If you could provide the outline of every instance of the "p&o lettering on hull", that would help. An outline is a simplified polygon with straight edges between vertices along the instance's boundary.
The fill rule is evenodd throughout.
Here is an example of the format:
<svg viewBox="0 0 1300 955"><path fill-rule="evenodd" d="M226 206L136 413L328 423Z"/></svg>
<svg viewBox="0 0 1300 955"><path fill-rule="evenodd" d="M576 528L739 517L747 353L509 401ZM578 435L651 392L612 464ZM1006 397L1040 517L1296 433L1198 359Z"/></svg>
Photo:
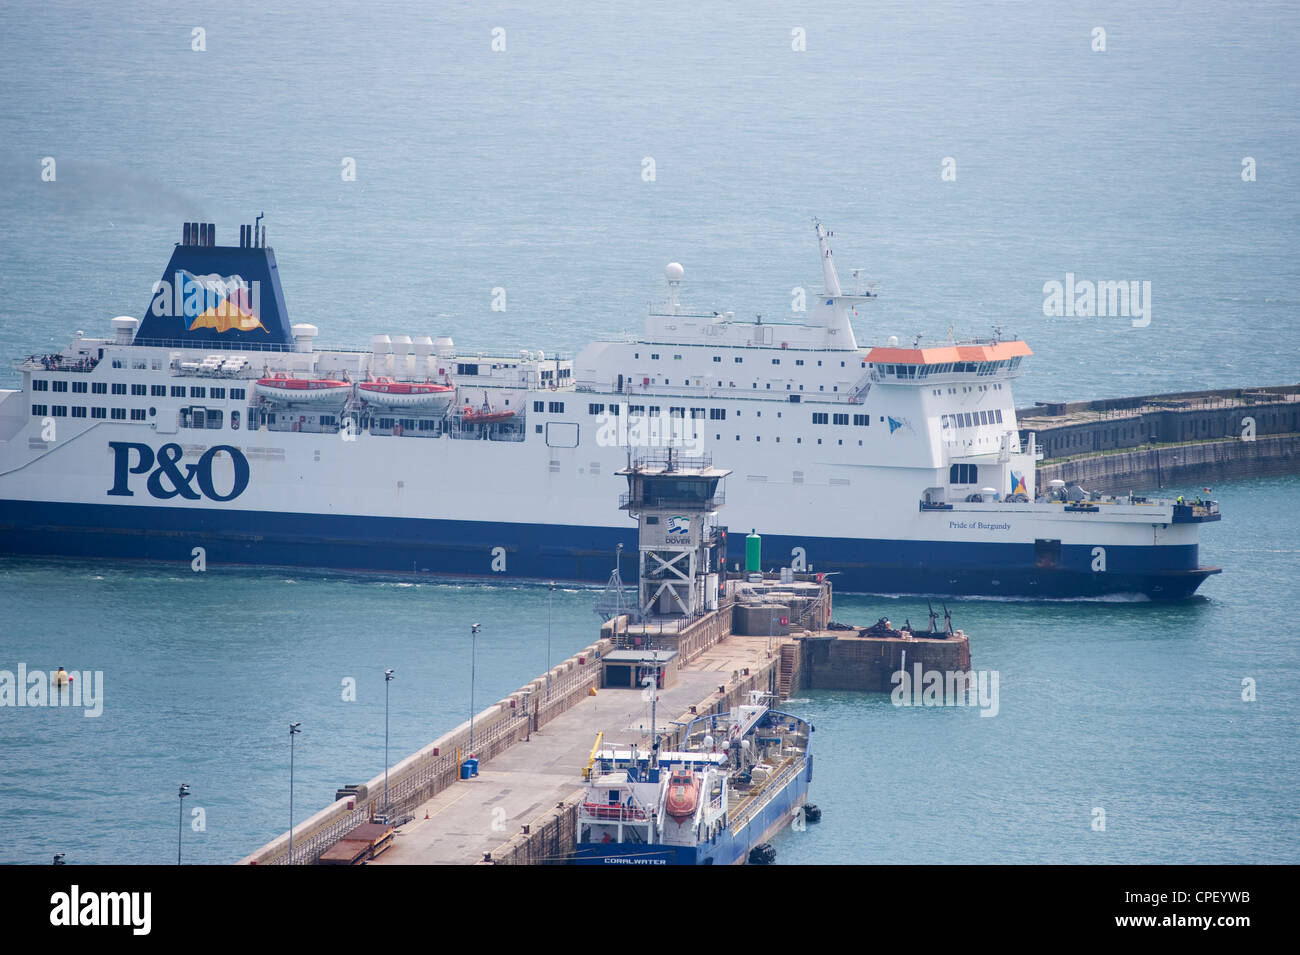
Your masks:
<svg viewBox="0 0 1300 955"><path fill-rule="evenodd" d="M228 502L240 496L249 485L250 469L247 459L238 448L227 445L214 446L206 450L194 464L186 464L182 473L183 448L177 443L166 443L155 452L151 446L143 443L109 441L109 447L114 453L114 479L112 487L106 492L108 496L132 497L131 475L148 475L144 488L149 495L160 500L169 500L177 497L196 501L205 498L218 502ZM213 462L220 453L229 454L233 465L233 480L229 491L222 493L216 488L213 473Z"/></svg>

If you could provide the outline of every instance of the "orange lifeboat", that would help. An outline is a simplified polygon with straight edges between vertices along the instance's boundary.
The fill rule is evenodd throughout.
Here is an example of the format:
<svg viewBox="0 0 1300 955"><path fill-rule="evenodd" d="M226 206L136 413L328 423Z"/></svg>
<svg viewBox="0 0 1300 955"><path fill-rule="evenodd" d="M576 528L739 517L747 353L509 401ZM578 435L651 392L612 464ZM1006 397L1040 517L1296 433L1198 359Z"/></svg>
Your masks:
<svg viewBox="0 0 1300 955"><path fill-rule="evenodd" d="M695 812L699 796L699 782L693 773L676 772L670 777L665 805L668 815L679 821L692 816Z"/></svg>
<svg viewBox="0 0 1300 955"><path fill-rule="evenodd" d="M329 379L292 378L282 373L278 373L272 377L265 377L257 380L255 390L261 396L273 401L300 403L305 402L324 402L343 403L351 389L351 382Z"/></svg>
<svg viewBox="0 0 1300 955"><path fill-rule="evenodd" d="M481 424L502 422L511 419L516 413L512 410L496 410L485 407L480 411L467 405L462 414L464 422Z"/></svg>
<svg viewBox="0 0 1300 955"><path fill-rule="evenodd" d="M454 394L454 387L428 382L399 382L387 377L381 377L374 380L361 383L357 386L359 395L372 404L390 407L417 407L441 411L449 405Z"/></svg>

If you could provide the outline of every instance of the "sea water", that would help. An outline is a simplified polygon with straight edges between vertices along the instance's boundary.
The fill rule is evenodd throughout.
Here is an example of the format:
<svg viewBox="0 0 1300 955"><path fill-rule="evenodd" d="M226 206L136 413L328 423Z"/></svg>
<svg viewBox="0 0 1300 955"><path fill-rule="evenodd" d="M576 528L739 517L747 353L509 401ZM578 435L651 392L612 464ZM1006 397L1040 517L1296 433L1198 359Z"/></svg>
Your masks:
<svg viewBox="0 0 1300 955"><path fill-rule="evenodd" d="M724 11L681 3L592 11L399 3L272 10L243 1L200 12L169 4L122 10L84 2L0 6L0 353L14 358L61 348L77 330L107 336L113 315L141 315L185 219L216 221L220 243L264 210L292 320L318 324L321 346L364 345L375 332L454 336L460 350L567 352L638 327L670 259L684 263L683 303L779 322L821 289L810 217L828 224L845 286L859 265L880 295L854 318L861 343L1003 333L1031 343L1016 403L1295 382L1298 295L1295 48L1300 10L1283 2L1234 7L1202 1L1074 9L1020 4L826 3L811 12L765 3ZM469 716L470 624L478 621L476 702L489 703L544 670L548 628L555 660L592 641L594 590L557 590L546 627L548 589L288 571L0 558L0 667L104 673L103 715L89 719L73 708L0 708L0 861L164 862L174 857L180 782L190 783L183 833L188 862L231 862L288 827L289 721L302 721L293 759L297 818L383 769L384 668L396 669L388 705L393 762ZM1202 528L1202 561L1226 568L1187 603L949 601L956 623L971 634L974 667L999 671L1000 711L893 706L888 696L809 692L788 705L818 724L813 795L825 819L778 840L780 861L1297 861L1296 644L1289 630L1296 478L1216 486L1225 520ZM1067 279L1151 283L1148 317L1044 315L1048 287ZM838 596L837 617L856 623L926 619L923 600ZM20 381L6 364L0 387Z"/></svg>

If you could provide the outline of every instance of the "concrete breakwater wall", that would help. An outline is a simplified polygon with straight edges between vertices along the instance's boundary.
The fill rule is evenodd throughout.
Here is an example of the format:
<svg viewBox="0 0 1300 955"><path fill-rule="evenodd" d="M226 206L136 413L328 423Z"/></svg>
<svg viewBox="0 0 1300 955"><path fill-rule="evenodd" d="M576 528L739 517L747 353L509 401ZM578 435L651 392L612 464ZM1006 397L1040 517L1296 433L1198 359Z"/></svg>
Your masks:
<svg viewBox="0 0 1300 955"><path fill-rule="evenodd" d="M1256 438L1252 441L1232 439L1094 455L1065 461L1044 463L1037 469L1040 488L1056 478L1092 491L1118 493L1177 485L1212 484L1228 480L1275 475L1300 473L1300 434Z"/></svg>
<svg viewBox="0 0 1300 955"><path fill-rule="evenodd" d="M1028 433L1035 433L1037 446L1047 460L1076 455L1141 447L1145 445L1280 435L1300 432L1300 384L1265 388L1182 393L1068 403L1046 402L1016 411L1022 446L1027 446Z"/></svg>
<svg viewBox="0 0 1300 955"><path fill-rule="evenodd" d="M890 692L894 686L893 676L906 665L909 669L918 664L925 670L969 672L971 668L969 641L964 633L957 631L955 635L941 639L920 635L912 638L859 636L840 633L807 635L801 640L802 650L799 672L799 684L806 689L861 690L875 692Z"/></svg>

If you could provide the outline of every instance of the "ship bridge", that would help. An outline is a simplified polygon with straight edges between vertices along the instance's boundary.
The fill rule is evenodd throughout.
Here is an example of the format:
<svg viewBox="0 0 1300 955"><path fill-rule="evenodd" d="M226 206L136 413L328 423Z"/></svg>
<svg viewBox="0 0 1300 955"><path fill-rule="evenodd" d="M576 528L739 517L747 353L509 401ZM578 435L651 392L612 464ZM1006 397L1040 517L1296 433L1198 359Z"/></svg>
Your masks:
<svg viewBox="0 0 1300 955"><path fill-rule="evenodd" d="M964 379L973 374L977 379L1018 377L1021 359L1033 353L1024 341L1002 341L994 340L965 342L926 348L875 347L867 350L865 358L872 369L874 381L893 383L923 383L942 379L946 381Z"/></svg>

